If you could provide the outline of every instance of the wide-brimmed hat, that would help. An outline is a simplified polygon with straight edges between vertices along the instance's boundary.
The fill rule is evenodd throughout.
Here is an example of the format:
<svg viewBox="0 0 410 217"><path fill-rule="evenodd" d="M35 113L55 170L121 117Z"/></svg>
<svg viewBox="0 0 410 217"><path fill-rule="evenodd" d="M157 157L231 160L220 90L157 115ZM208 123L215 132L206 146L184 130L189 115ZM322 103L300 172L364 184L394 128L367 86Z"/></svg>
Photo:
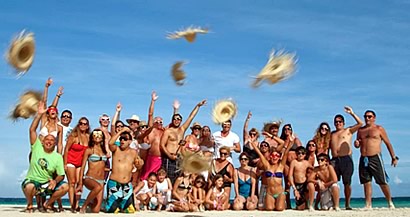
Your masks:
<svg viewBox="0 0 410 217"><path fill-rule="evenodd" d="M182 68L183 65L186 64L184 61L177 61L172 67L171 74L174 81L177 85L181 86L185 83L186 75L186 74Z"/></svg>
<svg viewBox="0 0 410 217"><path fill-rule="evenodd" d="M139 116L138 116L134 114L135 115L133 115L128 119L126 119L126 121L129 125L130 123L130 121L138 121L139 123L140 119Z"/></svg>
<svg viewBox="0 0 410 217"><path fill-rule="evenodd" d="M235 102L231 99L224 99L226 100L221 100L216 103L213 109L212 114L213 121L218 124L221 124L225 122L234 118L237 112L237 106Z"/></svg>
<svg viewBox="0 0 410 217"><path fill-rule="evenodd" d="M168 33L167 35L167 39L179 39L183 37L189 42L191 43L195 41L196 35L198 33L205 34L209 32L210 31L206 28L204 28L191 26L190 27L176 31L172 33Z"/></svg>
<svg viewBox="0 0 410 217"><path fill-rule="evenodd" d="M255 80L252 85L253 87L257 87L261 85L262 81L267 81L268 84L272 85L279 82L284 80L292 76L296 69L296 63L297 61L294 54L287 53L282 50L277 52L273 51L271 52L270 57L267 63L257 76L256 75Z"/></svg>
<svg viewBox="0 0 410 217"><path fill-rule="evenodd" d="M194 122L191 127L192 130L195 126L200 126L198 127L202 128L201 124L198 122Z"/></svg>
<svg viewBox="0 0 410 217"><path fill-rule="evenodd" d="M180 167L182 171L192 173L198 173L209 170L211 159L211 157L207 157L205 156L200 152L193 152L187 151L183 153L185 154L180 153L182 154L181 158Z"/></svg>
<svg viewBox="0 0 410 217"><path fill-rule="evenodd" d="M277 126L275 127L280 128L280 124L281 125L283 121L282 119L278 119L280 120L272 121L264 123L263 130L263 131L268 132L270 132L268 131L272 128L270 127Z"/></svg>
<svg viewBox="0 0 410 217"><path fill-rule="evenodd" d="M143 120L141 120L140 122L139 120L139 124L140 128L142 126L148 126L147 122Z"/></svg>
<svg viewBox="0 0 410 217"><path fill-rule="evenodd" d="M35 51L35 42L33 33L27 33L23 30L18 36L14 38L10 45L9 49L5 55L7 60L10 65L14 67L17 71L21 75L27 72L33 64Z"/></svg>
<svg viewBox="0 0 410 217"><path fill-rule="evenodd" d="M16 120L19 118L23 118L26 119L36 114L38 110L38 104L40 101L42 97L42 93L39 91L28 90L21 95L18 102L12 110L10 117L11 119Z"/></svg>

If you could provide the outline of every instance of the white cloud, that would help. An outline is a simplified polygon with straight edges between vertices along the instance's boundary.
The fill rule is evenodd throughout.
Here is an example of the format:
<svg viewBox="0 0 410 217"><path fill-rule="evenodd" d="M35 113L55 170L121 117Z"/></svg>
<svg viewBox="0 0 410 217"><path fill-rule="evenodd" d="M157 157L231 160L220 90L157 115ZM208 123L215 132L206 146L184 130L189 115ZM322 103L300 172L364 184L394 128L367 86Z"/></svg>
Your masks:
<svg viewBox="0 0 410 217"><path fill-rule="evenodd" d="M396 185L398 185L404 182L396 175L394 178L394 180L393 180Z"/></svg>

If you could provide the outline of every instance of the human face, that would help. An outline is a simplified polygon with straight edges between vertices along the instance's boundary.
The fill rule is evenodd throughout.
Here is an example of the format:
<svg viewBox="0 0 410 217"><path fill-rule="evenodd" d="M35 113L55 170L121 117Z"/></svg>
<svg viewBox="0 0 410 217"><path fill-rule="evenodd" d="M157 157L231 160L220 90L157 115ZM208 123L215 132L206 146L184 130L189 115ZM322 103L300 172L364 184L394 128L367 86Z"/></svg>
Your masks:
<svg viewBox="0 0 410 217"><path fill-rule="evenodd" d="M327 125L321 125L320 128L320 132L322 135L326 135L330 130Z"/></svg>
<svg viewBox="0 0 410 217"><path fill-rule="evenodd" d="M299 160L303 160L305 158L306 154L306 152L304 151L299 151L295 154L297 154L297 159Z"/></svg>
<svg viewBox="0 0 410 217"><path fill-rule="evenodd" d="M141 125L143 126L139 126L138 129L142 132L144 132L148 127L148 125Z"/></svg>
<svg viewBox="0 0 410 217"><path fill-rule="evenodd" d="M249 161L249 158L244 155L239 158L241 165L245 166L248 165Z"/></svg>
<svg viewBox="0 0 410 217"><path fill-rule="evenodd" d="M94 131L93 131L92 135L93 137L93 141L96 143L100 143L102 140L103 136L103 132L98 130Z"/></svg>
<svg viewBox="0 0 410 217"><path fill-rule="evenodd" d="M338 117L334 119L334 124L337 130L343 129L344 125L344 123L342 119L343 118Z"/></svg>
<svg viewBox="0 0 410 217"><path fill-rule="evenodd" d="M200 135L201 131L202 128L199 126L194 126L192 129L193 134L197 136Z"/></svg>
<svg viewBox="0 0 410 217"><path fill-rule="evenodd" d="M205 185L205 181L201 179L197 179L195 182L195 187L200 188L204 187Z"/></svg>
<svg viewBox="0 0 410 217"><path fill-rule="evenodd" d="M172 124L176 127L179 127L182 121L182 118L179 116L174 116L172 120Z"/></svg>
<svg viewBox="0 0 410 217"><path fill-rule="evenodd" d="M285 126L284 129L284 131L286 135L290 135L292 132L292 128L289 126Z"/></svg>
<svg viewBox="0 0 410 217"><path fill-rule="evenodd" d="M205 126L202 130L202 135L205 136L210 136L210 132L211 134L210 129L211 128L206 127Z"/></svg>
<svg viewBox="0 0 410 217"><path fill-rule="evenodd" d="M44 137L43 142L43 147L45 152L50 153L54 151L56 142L56 138L52 135L48 135Z"/></svg>
<svg viewBox="0 0 410 217"><path fill-rule="evenodd" d="M150 176L147 181L149 187L153 187L156 183L157 179L156 176Z"/></svg>
<svg viewBox="0 0 410 217"><path fill-rule="evenodd" d="M279 131L279 127L275 126L277 125L272 125L274 126L271 126L269 130L272 135L277 136Z"/></svg>
<svg viewBox="0 0 410 217"><path fill-rule="evenodd" d="M71 113L65 112L61 115L61 124L63 124L65 126L69 126L69 124L70 124L72 120L72 116L69 114Z"/></svg>
<svg viewBox="0 0 410 217"><path fill-rule="evenodd" d="M108 116L103 116L102 118L101 116L100 122L101 126L105 127L109 127L108 126L110 122L110 120Z"/></svg>
<svg viewBox="0 0 410 217"><path fill-rule="evenodd" d="M123 125L120 121L119 123L117 123L115 127L115 131L117 132L121 131L124 126L124 123Z"/></svg>
<svg viewBox="0 0 410 217"><path fill-rule="evenodd" d="M224 182L222 177L220 178L219 178L215 181L215 185L217 188L221 188L222 187Z"/></svg>
<svg viewBox="0 0 410 217"><path fill-rule="evenodd" d="M160 176L159 174L157 178L159 182L161 182L165 180L166 176L167 175L161 174Z"/></svg>
<svg viewBox="0 0 410 217"><path fill-rule="evenodd" d="M257 132L253 131L251 131L250 130L249 135L251 138L256 138L257 136Z"/></svg>
<svg viewBox="0 0 410 217"><path fill-rule="evenodd" d="M266 153L269 149L269 144L268 144L265 142L264 142L260 144L260 149L262 153Z"/></svg>
<svg viewBox="0 0 410 217"><path fill-rule="evenodd" d="M227 122L226 122L222 124L222 131L225 132L229 132L231 128L231 123Z"/></svg>
<svg viewBox="0 0 410 217"><path fill-rule="evenodd" d="M120 147L123 149L127 148L130 144L132 141L132 140L129 136L128 134L123 134L125 135L121 135L119 138L120 142Z"/></svg>
<svg viewBox="0 0 410 217"><path fill-rule="evenodd" d="M312 142L310 142L310 144L309 142L307 146L309 151L314 153L314 152L316 149L316 144Z"/></svg>
<svg viewBox="0 0 410 217"><path fill-rule="evenodd" d="M364 118L365 122L367 125L371 124L375 122L375 117L371 112L367 112L366 114L365 112Z"/></svg>
<svg viewBox="0 0 410 217"><path fill-rule="evenodd" d="M133 131L137 130L139 125L139 121L135 120L130 120L129 122L129 126L132 131Z"/></svg>
<svg viewBox="0 0 410 217"><path fill-rule="evenodd" d="M270 160L271 164L276 164L280 159L280 154L277 152L273 152L270 156Z"/></svg>
<svg viewBox="0 0 410 217"><path fill-rule="evenodd" d="M157 128L162 128L163 124L163 122L162 118L156 118L154 121L154 126Z"/></svg>
<svg viewBox="0 0 410 217"><path fill-rule="evenodd" d="M327 159L323 157L321 157L317 159L319 164L319 166L327 165Z"/></svg>
<svg viewBox="0 0 410 217"><path fill-rule="evenodd" d="M89 124L87 120L83 119L81 119L78 124L79 125L79 129L82 131L85 131L89 129Z"/></svg>
<svg viewBox="0 0 410 217"><path fill-rule="evenodd" d="M228 154L227 150L221 150L220 153L220 159L225 160L226 160L227 156L228 158L229 152Z"/></svg>
<svg viewBox="0 0 410 217"><path fill-rule="evenodd" d="M53 119L57 118L57 109L55 107L51 107L47 109L48 115L51 119Z"/></svg>

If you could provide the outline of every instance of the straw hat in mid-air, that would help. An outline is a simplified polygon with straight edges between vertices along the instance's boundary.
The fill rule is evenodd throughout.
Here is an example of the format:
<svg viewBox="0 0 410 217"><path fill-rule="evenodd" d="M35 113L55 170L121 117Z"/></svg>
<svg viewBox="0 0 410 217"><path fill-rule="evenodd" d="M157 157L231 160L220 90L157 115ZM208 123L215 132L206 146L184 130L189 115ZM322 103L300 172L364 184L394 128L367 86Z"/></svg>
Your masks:
<svg viewBox="0 0 410 217"><path fill-rule="evenodd" d="M221 100L216 103L213 109L212 114L213 121L217 124L221 124L227 121L232 119L236 115L237 111L237 107L236 103L233 100L229 99L225 99L227 100Z"/></svg>
<svg viewBox="0 0 410 217"><path fill-rule="evenodd" d="M34 34L30 32L28 34L23 30L18 36L13 39L8 50L5 55L8 62L18 72L18 76L24 75L28 71L32 65L34 60L35 49L35 45Z"/></svg>
<svg viewBox="0 0 410 217"><path fill-rule="evenodd" d="M13 108L11 113L10 118L15 121L19 118L22 118L27 119L32 116L34 116L37 112L38 108L38 104L40 101L42 97L42 93L38 91L28 90L21 95L18 102L14 108Z"/></svg>
<svg viewBox="0 0 410 217"><path fill-rule="evenodd" d="M210 167L211 157L207 157L202 154L202 152L194 152L186 151L182 153L181 152L180 166L181 170L185 172L194 173L199 173L204 171L208 171Z"/></svg>
<svg viewBox="0 0 410 217"><path fill-rule="evenodd" d="M198 33L205 34L209 32L210 31L206 28L204 28L191 26L190 27L176 31L172 33L168 33L167 36L168 39L179 39L183 37L189 42L191 43L194 42Z"/></svg>
<svg viewBox="0 0 410 217"><path fill-rule="evenodd" d="M172 66L171 73L173 79L177 85L181 86L185 84L186 74L183 70L182 67L185 63L186 64L184 61L178 61Z"/></svg>
<svg viewBox="0 0 410 217"><path fill-rule="evenodd" d="M294 54L287 53L282 50L277 52L273 51L271 52L270 57L267 63L257 76L253 78L256 78L252 85L254 87L258 87L261 85L262 81L266 81L268 84L272 85L284 80L292 76L296 69L296 65L297 61L296 59L296 55Z"/></svg>

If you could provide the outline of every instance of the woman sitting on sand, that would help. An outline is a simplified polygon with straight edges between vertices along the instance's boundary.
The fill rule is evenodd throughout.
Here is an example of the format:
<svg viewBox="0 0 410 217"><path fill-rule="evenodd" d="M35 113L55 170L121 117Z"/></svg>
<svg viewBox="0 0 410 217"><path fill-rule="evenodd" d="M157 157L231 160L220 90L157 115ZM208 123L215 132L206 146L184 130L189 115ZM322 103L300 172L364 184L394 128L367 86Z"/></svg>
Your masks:
<svg viewBox="0 0 410 217"><path fill-rule="evenodd" d="M235 192L236 196L233 205L233 210L243 210L245 204L246 210L252 210L256 209L258 199L255 194L256 182L256 175L253 167L248 166L250 159L247 153L244 152L240 154L239 158L241 166L235 170L234 175L234 182Z"/></svg>
<svg viewBox="0 0 410 217"><path fill-rule="evenodd" d="M83 184L84 184L86 188L90 190L90 191L80 211L81 213L85 213L88 205L91 205L91 212L95 213L99 213L100 209L103 199L104 177L104 173L105 163L108 159L106 155L107 153L104 142L105 140L105 136L103 132L99 129L95 129L90 135L88 147L84 154L83 159L82 165L79 178L79 181L76 192L82 192ZM88 161L88 169L86 174L84 177L84 171Z"/></svg>
<svg viewBox="0 0 410 217"><path fill-rule="evenodd" d="M269 161L260 150L252 143L251 144L258 154L260 158L261 162L263 166L264 174L267 178L267 190L265 198L265 210L271 211L274 210L279 211L283 211L286 206L285 201L286 197L286 193L282 185L284 176L284 170L287 158L287 155L291 146L287 144L293 144L293 141L287 140L285 142L285 146L284 153L282 154L276 151L272 151Z"/></svg>
<svg viewBox="0 0 410 217"><path fill-rule="evenodd" d="M184 212L188 212L190 210L189 197L189 193L190 193L192 189L191 180L191 174L187 172L183 172L182 175L177 178L174 184L172 192L172 198L174 199L171 205L170 206L170 211Z"/></svg>

